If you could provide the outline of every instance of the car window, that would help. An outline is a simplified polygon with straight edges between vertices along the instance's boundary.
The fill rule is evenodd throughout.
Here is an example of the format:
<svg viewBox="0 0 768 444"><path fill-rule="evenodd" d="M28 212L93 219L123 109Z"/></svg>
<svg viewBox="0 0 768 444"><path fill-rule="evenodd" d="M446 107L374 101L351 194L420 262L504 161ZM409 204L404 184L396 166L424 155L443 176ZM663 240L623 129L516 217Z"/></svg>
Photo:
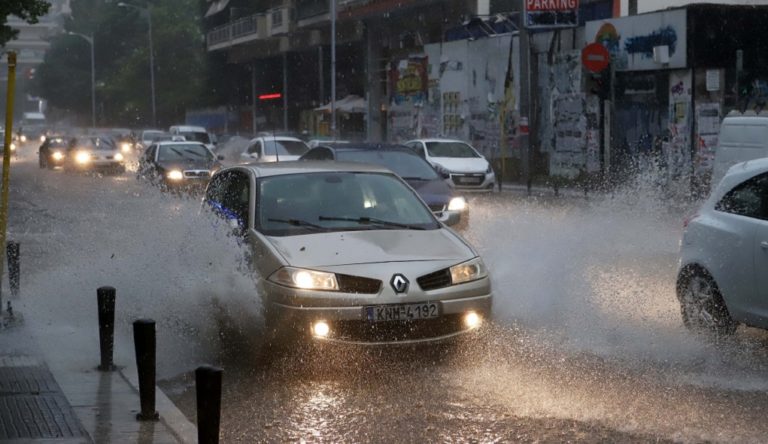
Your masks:
<svg viewBox="0 0 768 444"><path fill-rule="evenodd" d="M155 152L157 148L157 145L151 145L147 150L147 151L145 155L145 159L148 161L153 162L155 158Z"/></svg>
<svg viewBox="0 0 768 444"><path fill-rule="evenodd" d="M247 149L247 153L250 154L256 154L260 156L261 154L260 146L261 146L260 142L257 141L249 146Z"/></svg>
<svg viewBox="0 0 768 444"><path fill-rule="evenodd" d="M307 145L302 141L282 140L264 139L265 155L281 155L300 156L306 153L309 149Z"/></svg>
<svg viewBox="0 0 768 444"><path fill-rule="evenodd" d="M745 181L737 186L729 192L716 204L715 209L718 211L759 219L768 220L768 174L764 174Z"/></svg>
<svg viewBox="0 0 768 444"><path fill-rule="evenodd" d="M440 178L432 166L423 159L416 155L407 151L387 150L342 150L337 153L336 160L345 161L360 162L383 166L391 170L403 178L411 179L432 180Z"/></svg>
<svg viewBox="0 0 768 444"><path fill-rule="evenodd" d="M321 147L312 149L303 156L302 155L302 160L333 160L333 155L331 151L326 148Z"/></svg>
<svg viewBox="0 0 768 444"><path fill-rule="evenodd" d="M200 142L206 144L210 144L211 142L210 138L208 133L200 132L178 132L178 134L184 136L186 140L191 141L195 141Z"/></svg>
<svg viewBox="0 0 768 444"><path fill-rule="evenodd" d="M182 160L211 160L213 156L209 150L204 145L198 144L175 144L171 145L165 145L158 147L158 161L161 162L177 161Z"/></svg>
<svg viewBox="0 0 768 444"><path fill-rule="evenodd" d="M227 171L218 175L212 179L206 192L206 202L217 215L226 219L236 219L243 230L248 227L250 181L248 177L245 173L238 171Z"/></svg>
<svg viewBox="0 0 768 444"><path fill-rule="evenodd" d="M426 144L430 157L441 157L464 158L476 158L481 157L478 153L467 144L460 142L427 142Z"/></svg>
<svg viewBox="0 0 768 444"><path fill-rule="evenodd" d="M333 172L283 175L259 179L259 203L255 219L258 230L268 235L282 236L315 231L338 231L384 229L393 227L366 221L358 222L359 218L384 221L427 229L435 229L439 227L431 212L403 182L389 173L367 173Z"/></svg>

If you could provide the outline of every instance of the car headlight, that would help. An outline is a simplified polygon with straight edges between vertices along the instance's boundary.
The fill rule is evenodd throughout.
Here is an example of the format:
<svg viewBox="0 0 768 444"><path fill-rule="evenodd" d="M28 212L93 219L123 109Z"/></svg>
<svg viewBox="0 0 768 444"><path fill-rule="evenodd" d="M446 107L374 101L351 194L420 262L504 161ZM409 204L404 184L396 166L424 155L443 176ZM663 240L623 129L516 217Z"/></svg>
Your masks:
<svg viewBox="0 0 768 444"><path fill-rule="evenodd" d="M75 161L79 164L85 164L90 162L91 158L91 154L85 151L80 151L76 153L75 157Z"/></svg>
<svg viewBox="0 0 768 444"><path fill-rule="evenodd" d="M114 157L114 159L118 161L122 161L124 160L124 156L120 153L116 153Z"/></svg>
<svg viewBox="0 0 768 444"><path fill-rule="evenodd" d="M125 153L127 153L131 151L131 144L126 142L125 142L121 144L121 151Z"/></svg>
<svg viewBox="0 0 768 444"><path fill-rule="evenodd" d="M478 257L467 262L450 267L451 281L452 285L469 282L483 278L487 276L487 270L481 258Z"/></svg>
<svg viewBox="0 0 768 444"><path fill-rule="evenodd" d="M455 197L450 200L450 201L448 205L448 210L451 211L462 211L466 209L467 205L466 199L463 197Z"/></svg>
<svg viewBox="0 0 768 444"><path fill-rule="evenodd" d="M15 151L16 150L16 146L15 143L11 143L10 145L10 149L11 151Z"/></svg>
<svg viewBox="0 0 768 444"><path fill-rule="evenodd" d="M166 175L166 177L170 180L181 180L183 179L183 175L182 171L178 170L170 170Z"/></svg>
<svg viewBox="0 0 768 444"><path fill-rule="evenodd" d="M24 143L28 140L27 139L26 135L21 135L20 137L20 141L23 143Z"/></svg>
<svg viewBox="0 0 768 444"><path fill-rule="evenodd" d="M339 289L335 273L330 273L317 271L291 267L283 267L271 275L268 279L272 282L285 286L301 289L313 290L334 291Z"/></svg>
<svg viewBox="0 0 768 444"><path fill-rule="evenodd" d="M62 152L58 151L54 151L52 154L52 158L57 161L59 161L63 159L64 158L64 154Z"/></svg>
<svg viewBox="0 0 768 444"><path fill-rule="evenodd" d="M46 141L46 137L45 135L41 135L40 138L40 142L43 143Z"/></svg>

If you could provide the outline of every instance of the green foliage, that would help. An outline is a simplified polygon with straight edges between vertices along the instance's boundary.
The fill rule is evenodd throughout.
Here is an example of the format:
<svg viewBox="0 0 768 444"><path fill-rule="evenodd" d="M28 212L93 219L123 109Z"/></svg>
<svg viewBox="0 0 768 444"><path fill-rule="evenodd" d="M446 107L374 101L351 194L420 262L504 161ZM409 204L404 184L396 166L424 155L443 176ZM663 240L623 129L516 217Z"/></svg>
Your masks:
<svg viewBox="0 0 768 444"><path fill-rule="evenodd" d="M64 27L69 31L93 36L95 50L97 118L98 125L152 126L148 21L147 13L133 8L119 7L117 1L107 3L102 0L72 0L72 18ZM148 5L152 22L152 40L154 53L157 125L161 127L183 121L186 108L197 106L205 96L205 54L200 13L196 0L158 0ZM51 107L74 112L81 116L81 121L88 121L90 113L90 46L83 38L66 34L54 39L43 63L38 70L36 93L48 100ZM144 9L146 4L126 0Z"/></svg>
<svg viewBox="0 0 768 444"><path fill-rule="evenodd" d="M38 22L38 18L48 12L50 5L47 1L41 0L2 0L0 3L0 47L4 46L7 42L15 38L18 32L7 25L7 19L11 14L33 24Z"/></svg>

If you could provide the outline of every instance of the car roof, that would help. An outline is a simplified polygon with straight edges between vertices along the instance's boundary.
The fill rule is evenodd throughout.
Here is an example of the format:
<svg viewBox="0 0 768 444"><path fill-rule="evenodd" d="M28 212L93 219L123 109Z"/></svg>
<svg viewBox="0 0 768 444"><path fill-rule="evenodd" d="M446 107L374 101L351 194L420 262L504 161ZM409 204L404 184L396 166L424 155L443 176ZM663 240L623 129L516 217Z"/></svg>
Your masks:
<svg viewBox="0 0 768 444"><path fill-rule="evenodd" d="M252 171L259 177L266 177L295 174L308 173L341 172L389 173L394 174L388 169L380 166L354 162L316 161L288 161L284 162L257 163L243 165L239 165L226 169L247 169Z"/></svg>
<svg viewBox="0 0 768 444"><path fill-rule="evenodd" d="M202 146L206 146L202 142L194 141L177 141L170 140L166 141L158 141L153 144L160 145L182 145L197 144Z"/></svg>
<svg viewBox="0 0 768 444"><path fill-rule="evenodd" d="M175 125L170 127L171 129L175 129L179 131L198 132L207 132L206 128L202 127L203 126L181 125Z"/></svg>
<svg viewBox="0 0 768 444"><path fill-rule="evenodd" d="M721 180L714 189L711 199L718 200L735 186L744 181L752 177L762 173L768 172L768 158L760 158L738 163L730 167Z"/></svg>
<svg viewBox="0 0 768 444"><path fill-rule="evenodd" d="M470 143L463 140L458 139L440 138L425 138L423 139L416 139L410 140L405 143L414 142L456 142L463 143L468 145L472 145Z"/></svg>
<svg viewBox="0 0 768 444"><path fill-rule="evenodd" d="M304 142L303 140L297 137L289 136L282 136L276 135L278 136L268 135L263 135L251 139L250 142L253 142L260 139L266 140L287 141L295 141Z"/></svg>
<svg viewBox="0 0 768 444"><path fill-rule="evenodd" d="M312 149L323 147L332 149L336 151L402 151L416 155L412 149L406 146L398 144L376 143L347 142L349 143L323 143Z"/></svg>

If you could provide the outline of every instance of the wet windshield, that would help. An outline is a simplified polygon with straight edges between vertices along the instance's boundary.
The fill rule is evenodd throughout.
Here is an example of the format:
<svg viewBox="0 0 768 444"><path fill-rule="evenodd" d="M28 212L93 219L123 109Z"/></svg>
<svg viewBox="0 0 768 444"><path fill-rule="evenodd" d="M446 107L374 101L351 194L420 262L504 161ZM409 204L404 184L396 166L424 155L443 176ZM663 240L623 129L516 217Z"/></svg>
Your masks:
<svg viewBox="0 0 768 444"><path fill-rule="evenodd" d="M423 159L411 153L402 151L390 150L344 150L342 149L337 151L337 160L368 163L385 167L393 171L401 177L409 179L432 180L438 179L439 177L435 170Z"/></svg>
<svg viewBox="0 0 768 444"><path fill-rule="evenodd" d="M189 141L195 141L200 142L206 144L210 144L211 140L208 133L200 132L180 132L179 134Z"/></svg>
<svg viewBox="0 0 768 444"><path fill-rule="evenodd" d="M157 158L159 162L164 162L184 160L210 160L214 157L209 150L204 146L199 144L173 144L171 145L159 145L158 158Z"/></svg>
<svg viewBox="0 0 768 444"><path fill-rule="evenodd" d="M300 156L308 151L308 147L303 141L279 140L277 140L268 138L264 139L265 155L276 155Z"/></svg>
<svg viewBox="0 0 768 444"><path fill-rule="evenodd" d="M269 177L259 180L259 204L257 212L258 229L265 234L278 236L298 234L314 231L341 231L401 228L411 226L420 229L433 229L439 227L431 213L408 187L395 177L387 174L352 173L312 173Z"/></svg>
<svg viewBox="0 0 768 444"><path fill-rule="evenodd" d="M432 157L464 158L477 158L481 156L467 144L458 142L427 142L426 144L428 153Z"/></svg>

